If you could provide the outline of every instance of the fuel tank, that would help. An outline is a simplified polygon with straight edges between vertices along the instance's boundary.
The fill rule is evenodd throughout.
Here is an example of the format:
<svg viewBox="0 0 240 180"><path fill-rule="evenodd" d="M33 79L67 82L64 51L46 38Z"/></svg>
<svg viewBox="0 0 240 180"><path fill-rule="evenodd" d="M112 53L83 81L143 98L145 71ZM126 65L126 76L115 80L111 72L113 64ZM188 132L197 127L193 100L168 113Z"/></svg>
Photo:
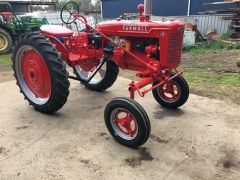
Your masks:
<svg viewBox="0 0 240 180"><path fill-rule="evenodd" d="M117 19L115 20L114 20L102 22L96 25L96 29L108 36L124 36L145 37L156 37L156 38L160 35L159 31L167 32L165 31L183 31L184 27L184 25L178 21L173 20L164 22L158 21L133 21Z"/></svg>

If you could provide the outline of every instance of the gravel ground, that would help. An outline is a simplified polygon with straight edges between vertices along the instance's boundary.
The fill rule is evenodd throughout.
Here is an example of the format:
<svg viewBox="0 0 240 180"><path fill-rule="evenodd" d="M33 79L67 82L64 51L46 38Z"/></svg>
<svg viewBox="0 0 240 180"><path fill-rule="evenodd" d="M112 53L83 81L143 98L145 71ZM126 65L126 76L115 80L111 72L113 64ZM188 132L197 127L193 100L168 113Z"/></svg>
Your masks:
<svg viewBox="0 0 240 180"><path fill-rule="evenodd" d="M170 110L164 109L157 104L150 93L144 98L137 97L136 100L142 104L151 119L152 131L148 142L138 149L134 150L124 147L115 142L106 130L103 119L103 113L105 106L113 97L126 96L129 80L120 77L117 83L107 91L102 93L90 92L76 82L71 82L71 93L68 101L62 109L54 115L48 116L37 112L24 101L14 81L0 83L0 180L11 179L22 179L26 180L43 179L139 179L198 180L240 180L240 106L218 100L203 97L195 95L191 95L188 102L178 110Z"/></svg>

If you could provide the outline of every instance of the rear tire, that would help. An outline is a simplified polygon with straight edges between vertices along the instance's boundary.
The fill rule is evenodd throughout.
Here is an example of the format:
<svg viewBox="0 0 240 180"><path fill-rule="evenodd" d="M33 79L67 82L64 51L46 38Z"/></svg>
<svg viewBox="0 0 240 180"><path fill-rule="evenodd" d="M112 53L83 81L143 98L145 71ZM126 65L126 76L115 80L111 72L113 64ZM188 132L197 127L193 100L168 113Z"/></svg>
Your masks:
<svg viewBox="0 0 240 180"><path fill-rule="evenodd" d="M17 81L21 93L23 93L25 99L38 111L45 113L52 113L59 110L66 102L69 94L69 87L68 74L66 70L65 63L61 60L60 55L52 44L44 37L35 31L34 33L28 33L21 35L15 43L13 51L13 65L14 75Z"/></svg>
<svg viewBox="0 0 240 180"><path fill-rule="evenodd" d="M103 66L100 70L104 68L105 65L104 75L102 76L100 80L94 80L94 78L88 83L83 83L87 89L89 89L95 91L103 91L109 88L113 85L116 80L119 73L119 69L115 62L111 60L107 60ZM74 72L79 79L81 80L85 80L90 76L83 74L89 72L84 72L79 65L78 65L74 67Z"/></svg>
<svg viewBox="0 0 240 180"><path fill-rule="evenodd" d="M12 38L9 33L5 30L0 28L0 54L4 54L8 53L11 49L12 47Z"/></svg>
<svg viewBox="0 0 240 180"><path fill-rule="evenodd" d="M124 98L120 97L121 98L116 98L114 99L106 106L104 114L105 119L105 123L107 127L108 130L115 140L121 144L128 147L132 148L136 148L144 144L148 139L150 134L151 128L150 122L148 117L145 111L140 104L133 100L128 98Z"/></svg>

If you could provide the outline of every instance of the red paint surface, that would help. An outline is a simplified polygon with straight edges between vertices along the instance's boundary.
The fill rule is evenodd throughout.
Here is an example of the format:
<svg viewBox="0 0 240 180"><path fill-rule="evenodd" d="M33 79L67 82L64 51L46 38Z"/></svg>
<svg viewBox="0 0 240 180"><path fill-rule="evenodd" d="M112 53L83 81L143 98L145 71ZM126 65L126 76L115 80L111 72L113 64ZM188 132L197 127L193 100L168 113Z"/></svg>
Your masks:
<svg viewBox="0 0 240 180"><path fill-rule="evenodd" d="M51 92L51 79L48 68L45 62L39 53L34 50L29 50L24 53L22 59L22 70L25 81L27 85L34 95L38 98L47 98L50 96Z"/></svg>

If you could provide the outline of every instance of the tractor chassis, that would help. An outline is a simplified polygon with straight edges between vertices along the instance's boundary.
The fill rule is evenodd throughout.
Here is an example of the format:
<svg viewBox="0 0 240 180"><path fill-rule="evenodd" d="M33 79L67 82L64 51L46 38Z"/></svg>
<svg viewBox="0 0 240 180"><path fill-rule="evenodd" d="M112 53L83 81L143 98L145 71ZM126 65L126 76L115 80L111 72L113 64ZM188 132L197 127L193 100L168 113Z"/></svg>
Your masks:
<svg viewBox="0 0 240 180"><path fill-rule="evenodd" d="M141 80L137 82L133 81L130 82L128 90L130 94L130 98L134 100L135 98L135 92L137 92L138 93L140 97L144 97L148 92L152 91L157 88L170 81L177 77L181 76L183 73L183 71L179 71L179 73L175 68L176 74L175 72L174 76L168 76L162 75L164 76L153 78L155 77L149 77ZM70 76L67 78L74 80L79 81L83 84L89 83L95 76L97 73L106 62L108 58L108 57L104 56L103 60L94 71L92 75L86 80L81 79L75 76ZM141 91L141 89L148 85L153 83L155 81L159 81L158 84L151 87L145 90Z"/></svg>
<svg viewBox="0 0 240 180"><path fill-rule="evenodd" d="M14 48L13 55L13 66L14 72L20 91L29 102L38 111L49 114L58 111L66 103L69 92L70 79L79 81L88 89L96 91L103 91L111 87L116 80L119 72L119 68L131 70L137 72L136 76L142 80L136 81L131 81L128 88L130 98L120 97L112 99L107 105L104 111L104 116L105 124L109 132L117 142L127 147L136 148L144 144L150 136L151 126L149 118L143 107L139 103L134 100L136 92L141 98L151 91L155 100L162 106L168 108L177 108L185 104L189 96L189 88L187 83L182 76L183 71L176 71L181 62L181 56L183 36L183 24L176 21L159 23L151 21L148 14L143 15L144 6L139 4L139 22L135 23L119 19L97 24L95 28L91 27L84 16L79 13L79 6L75 3L70 1L63 6L60 14L62 21L66 24L70 24L77 20L81 21L86 27L85 31L75 33L71 30L67 28L59 26L51 25L41 27L41 32L28 33L19 37ZM66 64L73 68L74 77L69 75L66 69ZM63 17L63 11L68 12L70 15L66 22ZM97 74L101 75L98 80Z"/></svg>
<svg viewBox="0 0 240 180"><path fill-rule="evenodd" d="M135 92L136 90L140 97L144 97L146 93L150 92L166 83L167 83L177 77L181 76L183 74L183 70L178 72L176 68L175 71L176 73L172 76L170 75L172 74L167 71L163 70L159 73L159 69L155 67L159 65L157 64L152 63L154 62L148 63L146 62L142 59L138 57L134 54L124 48L103 33L99 31L95 28L89 25L86 20L85 17L79 14L73 14L73 16L84 24L86 25L87 29L92 29L110 42L112 43L118 48L127 54L131 56L137 61L143 65L147 67L147 68L148 69L143 72L138 73L137 76L141 78L145 76L147 75L145 74L154 74L150 77L148 77L141 80L137 82L132 81L130 82L128 90L130 94L130 98L134 100L135 96ZM90 77L86 80L79 79L78 77L74 76L69 76L69 78L75 80L79 81L83 84L88 83L93 79L96 74L101 68L108 58L107 55L104 55L103 60L99 65L97 68ZM139 90L146 86L153 83L155 81L159 81L158 84L151 87L146 90L141 91Z"/></svg>

